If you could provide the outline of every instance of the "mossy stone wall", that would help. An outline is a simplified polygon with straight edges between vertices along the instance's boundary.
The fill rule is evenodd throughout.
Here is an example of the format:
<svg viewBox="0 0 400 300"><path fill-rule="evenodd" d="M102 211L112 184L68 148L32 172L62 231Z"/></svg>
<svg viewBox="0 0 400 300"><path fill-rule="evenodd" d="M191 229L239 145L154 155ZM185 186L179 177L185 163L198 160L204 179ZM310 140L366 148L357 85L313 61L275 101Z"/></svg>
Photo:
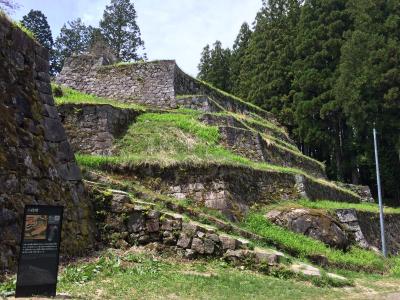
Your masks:
<svg viewBox="0 0 400 300"><path fill-rule="evenodd" d="M85 194L80 171L76 163L51 95L48 56L48 51L31 39L5 17L0 16L0 272L14 268L18 256L23 212L25 204L48 204L65 206L62 248L63 253L80 253L91 244L94 227L90 217L91 209Z"/></svg>

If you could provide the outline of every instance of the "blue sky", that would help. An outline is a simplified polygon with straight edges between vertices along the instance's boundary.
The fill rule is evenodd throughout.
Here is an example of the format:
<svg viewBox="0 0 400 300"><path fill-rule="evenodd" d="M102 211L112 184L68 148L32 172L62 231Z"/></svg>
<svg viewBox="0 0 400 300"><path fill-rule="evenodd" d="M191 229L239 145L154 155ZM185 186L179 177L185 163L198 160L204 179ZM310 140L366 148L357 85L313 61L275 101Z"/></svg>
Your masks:
<svg viewBox="0 0 400 300"><path fill-rule="evenodd" d="M142 37L145 42L146 52L149 59L176 59L181 68L192 75L197 75L197 67L202 49L207 43L211 44L219 38L224 47L231 47L242 23L246 21L250 24L254 21L255 15L261 7L261 0L133 0L138 16L137 21L141 30ZM15 0L22 6L11 17L18 21L31 9L41 10L46 16L53 32L53 38L57 36L62 25L68 21L81 17L85 24L96 26L101 18L103 10L110 0Z"/></svg>

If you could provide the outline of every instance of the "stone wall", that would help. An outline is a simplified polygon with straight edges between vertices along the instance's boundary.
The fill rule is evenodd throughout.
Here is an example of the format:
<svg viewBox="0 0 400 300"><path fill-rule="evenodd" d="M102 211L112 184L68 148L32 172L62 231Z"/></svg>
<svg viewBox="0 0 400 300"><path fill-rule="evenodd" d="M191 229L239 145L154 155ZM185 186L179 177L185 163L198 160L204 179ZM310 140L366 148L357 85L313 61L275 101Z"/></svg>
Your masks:
<svg viewBox="0 0 400 300"><path fill-rule="evenodd" d="M50 204L65 206L62 249L63 253L79 253L91 244L93 227L90 216L90 205L84 194L80 171L74 160L74 156L61 123L51 94L48 57L48 52L3 16L0 16L0 179L0 271L14 268L19 249L23 211L26 204Z"/></svg>
<svg viewBox="0 0 400 300"><path fill-rule="evenodd" d="M273 122L277 122L274 116L270 113L257 107L252 105L222 91L216 89L192 77L185 73L176 65L175 69L174 78L174 89L176 95L206 95L226 110L229 111L244 114L254 113L269 120Z"/></svg>
<svg viewBox="0 0 400 300"><path fill-rule="evenodd" d="M144 104L150 106L162 108L176 108L180 106L189 107L199 107L204 110L211 111L219 110L218 105L226 110L243 114L255 113L272 121L277 122L272 114L235 97L213 88L195 79L181 71L174 60L164 60L148 62L140 62L128 64L121 64L107 65L108 61L94 52L69 57L64 64L63 70L56 78L56 82L89 94L115 99L123 102ZM179 99L178 95L200 95L196 97L184 97Z"/></svg>
<svg viewBox="0 0 400 300"><path fill-rule="evenodd" d="M223 165L176 165L168 167L162 167L158 165L148 165L134 166L109 164L102 167L106 170L126 175L134 176L151 189L164 194L180 199L186 199L195 201L200 205L219 210L232 220L236 220L244 215L253 204L260 204L286 200L295 200L303 197L314 200L321 199L327 199L335 201L360 202L360 198L354 195L331 186L312 181L301 175L280 172L261 170L255 170L247 167Z"/></svg>
<svg viewBox="0 0 400 300"><path fill-rule="evenodd" d="M335 184L337 184L339 186L352 191L357 194L362 198L363 202L368 202L373 203L375 202L370 189L368 186L358 185L351 184L339 182L335 182Z"/></svg>
<svg viewBox="0 0 400 300"><path fill-rule="evenodd" d="M134 122L136 118L141 112L136 110L119 108L108 105L76 104L64 104L57 107L59 112L70 143L74 152L97 155L112 155L114 147L113 143L115 139L121 137L126 131L130 124Z"/></svg>
<svg viewBox="0 0 400 300"><path fill-rule="evenodd" d="M267 127L257 123L252 123L244 119L239 121L238 119L232 116L227 115L205 114L201 117L201 121L209 125L222 126L226 126L239 128L258 131L259 132L275 138L277 142L281 141L294 147L297 147L293 140L292 141L286 132Z"/></svg>
<svg viewBox="0 0 400 300"><path fill-rule="evenodd" d="M173 77L175 66L175 61L166 60L153 62L113 65L101 65L105 62L93 54L83 54L85 55L73 56L67 59L61 72L56 78L56 82L86 93L93 94L102 97L116 99L119 101L129 103L138 103L163 108L176 108Z"/></svg>
<svg viewBox="0 0 400 300"><path fill-rule="evenodd" d="M151 243L156 243L157 247L162 249L166 247L186 258L207 257L222 257L231 262L247 260L253 264L259 264L276 265L282 261L287 261L287 257L282 253L275 250L258 248L251 251L252 246L248 240L219 232L217 228L192 221L182 215L170 212L161 211L154 207L150 207L155 204L140 201L134 202L125 192L113 190L104 192L91 186L92 199L98 213L97 222L100 234L99 240L108 245L119 248L127 248L133 245L145 245Z"/></svg>
<svg viewBox="0 0 400 300"><path fill-rule="evenodd" d="M354 209L339 209L335 211L339 220L349 228L354 234L358 245L364 248L371 248L377 250L377 249L381 250L380 224L379 213L362 211L357 211ZM388 252L397 255L400 253L400 237L398 233L400 229L400 214L391 214L385 213L384 215L385 231L386 245Z"/></svg>
<svg viewBox="0 0 400 300"><path fill-rule="evenodd" d="M222 142L227 148L240 155L248 158L254 161L266 162L272 164L285 167L300 169L317 178L326 178L324 167L317 162L307 157L283 147L281 147L275 143L266 141L259 133L250 130L227 126L220 126L219 130L222 138Z"/></svg>

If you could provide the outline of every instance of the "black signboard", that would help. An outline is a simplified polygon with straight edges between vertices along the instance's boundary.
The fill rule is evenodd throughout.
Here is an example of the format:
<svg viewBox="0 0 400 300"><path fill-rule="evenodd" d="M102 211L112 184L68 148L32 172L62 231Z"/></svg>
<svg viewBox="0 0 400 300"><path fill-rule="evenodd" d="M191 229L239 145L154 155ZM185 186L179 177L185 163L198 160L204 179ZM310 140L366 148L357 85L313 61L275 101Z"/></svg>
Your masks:
<svg viewBox="0 0 400 300"><path fill-rule="evenodd" d="M59 253L61 237L61 231L63 212L63 206L34 205L26 205L24 214L18 270L15 297L28 297L36 295L49 296L55 297L56 293L57 278L59 259Z"/></svg>

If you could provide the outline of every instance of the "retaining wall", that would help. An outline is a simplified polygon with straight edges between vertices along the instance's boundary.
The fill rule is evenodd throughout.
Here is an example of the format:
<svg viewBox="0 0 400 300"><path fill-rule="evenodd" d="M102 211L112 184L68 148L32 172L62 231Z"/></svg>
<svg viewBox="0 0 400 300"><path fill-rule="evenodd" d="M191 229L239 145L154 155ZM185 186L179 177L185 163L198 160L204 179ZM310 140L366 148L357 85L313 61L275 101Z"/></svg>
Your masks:
<svg viewBox="0 0 400 300"><path fill-rule="evenodd" d="M85 196L80 171L75 162L73 153L60 120L51 94L48 57L48 51L30 38L16 26L0 14L0 179L0 271L14 268L18 255L24 205L29 204L50 204L65 206L64 215L62 253L79 253L90 247L94 228L90 216L91 210L89 202Z"/></svg>

